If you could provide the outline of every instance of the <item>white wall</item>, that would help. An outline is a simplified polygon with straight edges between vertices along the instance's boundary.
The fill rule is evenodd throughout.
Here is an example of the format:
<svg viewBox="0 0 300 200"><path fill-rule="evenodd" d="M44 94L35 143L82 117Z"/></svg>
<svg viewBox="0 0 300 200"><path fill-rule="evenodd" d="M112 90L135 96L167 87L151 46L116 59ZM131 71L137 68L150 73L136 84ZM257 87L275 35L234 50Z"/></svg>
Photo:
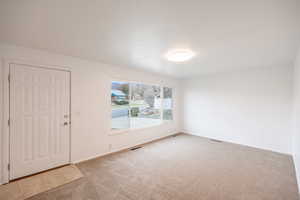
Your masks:
<svg viewBox="0 0 300 200"><path fill-rule="evenodd" d="M264 68L222 73L203 76L193 79L184 81L183 88L183 97L184 112L183 116L184 122L184 132L202 136L260 148L290 154L291 152L291 121L292 99L292 66Z"/></svg>
<svg viewBox="0 0 300 200"><path fill-rule="evenodd" d="M178 82L173 79L153 74L131 70L132 69L115 67L97 62L91 62L72 57L64 56L31 49L4 45L0 45L0 59L12 59L23 60L27 62L48 65L67 66L71 68L72 72L72 103L71 107L72 117L72 127L71 158L73 162L87 159L113 151L127 147L179 132L179 125L178 121L179 117L178 102ZM175 109L174 110L174 122L166 123L158 127L154 127L146 129L132 131L116 135L109 135L110 131L110 81L114 79L120 79L159 84L169 86L174 88ZM2 103L2 97L0 99L1 114L3 109ZM0 75L1 84L6 77ZM4 96L2 86L0 91L1 97ZM3 120L3 124L6 128L6 120ZM110 144L112 148L109 149Z"/></svg>
<svg viewBox="0 0 300 200"><path fill-rule="evenodd" d="M298 56L295 63L294 74L294 98L293 127L293 153L295 166L297 174L297 177L299 189L300 192L300 52L299 50Z"/></svg>

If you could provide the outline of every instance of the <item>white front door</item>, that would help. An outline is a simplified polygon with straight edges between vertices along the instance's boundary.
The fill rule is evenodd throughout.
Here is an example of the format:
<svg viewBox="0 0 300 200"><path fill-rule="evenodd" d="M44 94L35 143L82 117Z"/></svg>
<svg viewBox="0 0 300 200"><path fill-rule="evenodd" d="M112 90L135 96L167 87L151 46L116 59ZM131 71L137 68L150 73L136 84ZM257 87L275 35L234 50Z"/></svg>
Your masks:
<svg viewBox="0 0 300 200"><path fill-rule="evenodd" d="M70 119L70 72L61 70L57 70L17 64L11 64L10 67L10 180L29 175L62 165L70 163L70 127L69 123Z"/></svg>

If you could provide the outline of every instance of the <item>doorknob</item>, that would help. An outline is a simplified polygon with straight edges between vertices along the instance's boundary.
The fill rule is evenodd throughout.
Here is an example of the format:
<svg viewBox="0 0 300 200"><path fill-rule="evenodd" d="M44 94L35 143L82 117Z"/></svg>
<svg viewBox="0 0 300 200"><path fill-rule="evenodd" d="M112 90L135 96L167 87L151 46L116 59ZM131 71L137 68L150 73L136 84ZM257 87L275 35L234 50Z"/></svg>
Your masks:
<svg viewBox="0 0 300 200"><path fill-rule="evenodd" d="M68 122L64 122L64 124L62 125L67 126L68 124Z"/></svg>

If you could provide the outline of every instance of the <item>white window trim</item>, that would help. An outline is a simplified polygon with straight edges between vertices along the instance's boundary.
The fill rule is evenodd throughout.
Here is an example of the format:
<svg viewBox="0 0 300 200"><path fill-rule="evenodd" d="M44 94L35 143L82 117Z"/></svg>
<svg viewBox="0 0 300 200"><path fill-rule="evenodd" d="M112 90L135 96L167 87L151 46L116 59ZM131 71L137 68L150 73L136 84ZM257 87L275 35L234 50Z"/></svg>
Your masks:
<svg viewBox="0 0 300 200"><path fill-rule="evenodd" d="M152 128L156 128L164 125L164 124L163 120L161 123L156 125L144 127L138 128L134 128L118 129L111 129L110 133L108 134L111 135L118 135L128 133L135 131L137 131L148 130Z"/></svg>
<svg viewBox="0 0 300 200"><path fill-rule="evenodd" d="M162 91L164 87L165 88L170 88L172 91L172 104L171 108L172 112L172 120L163 120L163 112L162 115L162 120L167 123L173 122L174 120L174 97L173 99L174 95L174 88L172 87L166 86L162 86ZM164 96L162 93L162 101L164 100ZM163 106L161 106L162 108L162 113L164 109L163 110Z"/></svg>
<svg viewBox="0 0 300 200"><path fill-rule="evenodd" d="M131 127L123 129L112 129L111 118L110 121L110 130L108 135L112 136L114 135L118 135L128 133L134 131L140 131L144 130L158 127L162 126L166 124L169 124L174 122L174 116L172 116L172 120L163 120L163 106L161 105L160 112L161 113L160 117L161 123L156 125L138 128L131 128ZM115 78L117 79L111 79L110 82L110 92L111 90L111 83L115 81L115 82L119 81L120 82L128 83L129 85L129 103L131 100L131 93L132 87L130 83L135 83L155 86L159 86L160 88L160 92L161 104L163 103L164 96L163 93L163 88L166 87L171 88L172 90L172 100L174 96L173 92L174 90L174 88L170 86L163 86L156 83L148 83L135 81L125 80L124 79L122 80L119 78ZM173 113L174 109L174 103L172 103L172 114L175 114ZM112 114L112 109L110 109L110 119ZM129 110L129 118L131 118L131 113ZM110 104L111 106L111 102L110 101ZM111 101L111 97L110 100Z"/></svg>

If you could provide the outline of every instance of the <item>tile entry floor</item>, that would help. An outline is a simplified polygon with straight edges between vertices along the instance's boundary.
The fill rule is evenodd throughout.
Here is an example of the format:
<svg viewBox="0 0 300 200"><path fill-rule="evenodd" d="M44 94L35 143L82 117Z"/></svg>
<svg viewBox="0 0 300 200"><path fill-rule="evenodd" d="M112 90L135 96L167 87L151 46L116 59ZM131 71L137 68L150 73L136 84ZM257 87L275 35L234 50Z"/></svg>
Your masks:
<svg viewBox="0 0 300 200"><path fill-rule="evenodd" d="M23 200L38 194L71 182L78 179L83 177L81 172L74 164L54 169L34 175L17 180L12 182L8 184L2 185L0 187L0 200Z"/></svg>
<svg viewBox="0 0 300 200"><path fill-rule="evenodd" d="M77 165L86 177L65 185L29 198L31 200L151 200L298 200L298 193L292 157L286 155L224 142L220 143L204 138L182 134L177 136L164 139L147 145L134 151L127 151L84 162Z"/></svg>

